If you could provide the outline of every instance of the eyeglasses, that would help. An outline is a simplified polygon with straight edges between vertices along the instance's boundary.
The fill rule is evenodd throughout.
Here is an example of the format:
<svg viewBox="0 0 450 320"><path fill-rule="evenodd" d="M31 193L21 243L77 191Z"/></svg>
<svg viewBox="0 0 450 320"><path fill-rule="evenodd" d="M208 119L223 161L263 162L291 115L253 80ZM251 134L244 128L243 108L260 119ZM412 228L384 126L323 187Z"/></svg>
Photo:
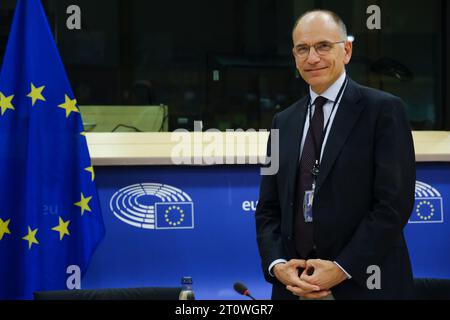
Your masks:
<svg viewBox="0 0 450 320"><path fill-rule="evenodd" d="M299 57L300 58L305 58L309 56L310 48L314 47L316 53L321 56L327 55L333 48L335 44L343 43L346 41L330 42L326 41L322 41L311 46L304 44L298 45L294 47L293 51L295 56Z"/></svg>

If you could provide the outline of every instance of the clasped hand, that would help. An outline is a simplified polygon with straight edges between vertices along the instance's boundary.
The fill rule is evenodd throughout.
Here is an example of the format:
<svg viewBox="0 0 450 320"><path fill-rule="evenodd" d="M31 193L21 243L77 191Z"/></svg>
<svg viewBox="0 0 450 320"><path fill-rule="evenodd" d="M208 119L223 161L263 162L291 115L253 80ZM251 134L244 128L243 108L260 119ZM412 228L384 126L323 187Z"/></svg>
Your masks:
<svg viewBox="0 0 450 320"><path fill-rule="evenodd" d="M297 259L293 259L286 263L281 263L274 266L273 271L278 280L286 286L286 288L294 294L301 297L315 299L322 298L331 294L331 288L335 286L346 279L348 278L343 271L332 261L317 259L303 260Z"/></svg>

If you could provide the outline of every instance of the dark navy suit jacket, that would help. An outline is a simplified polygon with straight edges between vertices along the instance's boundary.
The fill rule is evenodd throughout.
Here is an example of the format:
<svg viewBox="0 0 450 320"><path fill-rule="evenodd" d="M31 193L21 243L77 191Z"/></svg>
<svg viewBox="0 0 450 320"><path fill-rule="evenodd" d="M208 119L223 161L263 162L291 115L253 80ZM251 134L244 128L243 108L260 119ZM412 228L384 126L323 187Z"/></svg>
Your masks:
<svg viewBox="0 0 450 320"><path fill-rule="evenodd" d="M387 93L366 87L349 80L338 108L323 153L319 175L317 180L313 207L314 221L314 242L317 249L318 258L337 262L353 277L331 289L335 299L395 299L410 298L413 291L413 280L409 256L403 233L403 229L413 209L415 188L415 155L411 131L403 102L399 98ZM294 244L295 182L299 161L299 152L307 108L307 96L274 116L272 128L279 129L279 171L276 175L262 177L259 200L255 214L258 244L265 279L273 284L272 299L296 299L277 279L268 274L268 267L276 259L283 258L287 260L298 258ZM370 290L366 284L371 274L367 268L373 265L380 267L381 289Z"/></svg>

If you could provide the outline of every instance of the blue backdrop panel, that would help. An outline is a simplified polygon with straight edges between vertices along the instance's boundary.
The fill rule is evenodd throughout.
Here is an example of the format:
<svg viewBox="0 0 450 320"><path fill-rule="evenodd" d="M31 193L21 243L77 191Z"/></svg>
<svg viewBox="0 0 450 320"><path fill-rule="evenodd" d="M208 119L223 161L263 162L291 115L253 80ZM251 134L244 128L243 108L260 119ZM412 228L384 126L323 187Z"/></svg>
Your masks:
<svg viewBox="0 0 450 320"><path fill-rule="evenodd" d="M417 181L416 186L416 196L415 207L411 216L410 222L405 229L405 233L413 266L414 276L421 277L450 278L450 222L448 217L450 205L450 164L444 163L426 163L418 165L416 176ZM430 211L430 206L427 202L431 203L432 207Z"/></svg>
<svg viewBox="0 0 450 320"><path fill-rule="evenodd" d="M97 167L96 179L106 230L106 234L93 259L82 284L84 289L93 288L155 286L178 286L183 275L193 276L197 299L241 299L232 289L234 281L245 282L255 297L259 299L269 299L271 286L264 281L257 250L254 217L260 182L259 168L255 166L215 166L211 167L144 166L140 167ZM445 210L450 200L450 164L419 164L417 170L416 202L410 221L405 230L415 276L450 278L450 226L446 218Z"/></svg>
<svg viewBox="0 0 450 320"><path fill-rule="evenodd" d="M257 250L253 210L250 201L257 201L260 178L258 167L181 167L169 166L167 167L119 167L97 168L96 180L104 218L106 234L94 257L89 270L82 282L84 288L128 287L145 286L179 286L183 275L193 276L195 294L198 299L237 299L241 297L233 291L233 282L240 281L245 282L259 298L270 298L270 286L264 282ZM193 227L180 229L178 225L171 229L159 229L156 221L152 223L151 208L147 208L149 217L140 217L148 221L138 222L130 219L137 216L136 204L149 205L154 201L157 218L165 213L166 208L159 197L163 194L171 194L171 187L179 190L173 190L170 203L180 202L185 203L184 213L190 213L187 203L192 202L193 212ZM171 213L170 219L178 223L180 218ZM183 199L177 199L176 195L183 196L180 192L185 192ZM139 195L139 189L148 195ZM131 225L124 221L138 224ZM122 194L130 194L129 198Z"/></svg>

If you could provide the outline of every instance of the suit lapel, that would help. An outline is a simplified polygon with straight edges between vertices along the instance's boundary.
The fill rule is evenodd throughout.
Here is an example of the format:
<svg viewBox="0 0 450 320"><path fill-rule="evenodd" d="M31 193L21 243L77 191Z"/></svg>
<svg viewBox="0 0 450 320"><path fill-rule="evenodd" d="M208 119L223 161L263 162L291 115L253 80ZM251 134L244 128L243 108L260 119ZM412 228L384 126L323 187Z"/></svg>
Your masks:
<svg viewBox="0 0 450 320"><path fill-rule="evenodd" d="M350 79L349 80L346 89L339 105L326 142L320 166L320 172L316 184L316 191L317 193L326 178L346 141L364 106L359 104L359 101L361 97L359 90L356 83Z"/></svg>
<svg viewBox="0 0 450 320"><path fill-rule="evenodd" d="M290 117L287 128L286 127L286 132L292 132L293 136L288 138L289 144L287 150L289 153L289 158L288 162L289 166L288 171L290 174L288 179L289 193L292 199L295 186L298 165L299 163L299 157L301 141L303 134L304 125L307 107L308 96L300 100L297 105L295 109L294 114Z"/></svg>

